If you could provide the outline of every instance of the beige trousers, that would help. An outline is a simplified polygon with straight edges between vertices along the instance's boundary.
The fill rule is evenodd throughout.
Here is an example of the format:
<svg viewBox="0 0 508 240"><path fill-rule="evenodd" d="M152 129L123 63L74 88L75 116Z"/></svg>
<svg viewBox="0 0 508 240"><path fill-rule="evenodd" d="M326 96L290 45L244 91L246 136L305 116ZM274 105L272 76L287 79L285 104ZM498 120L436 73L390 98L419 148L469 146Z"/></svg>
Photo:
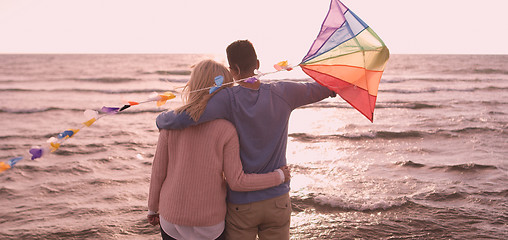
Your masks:
<svg viewBox="0 0 508 240"><path fill-rule="evenodd" d="M257 235L260 240L282 240L289 239L289 234L291 211L291 201L288 193L277 197L257 202L245 204L236 204L228 203L228 206L226 218L226 239L235 240L255 240Z"/></svg>

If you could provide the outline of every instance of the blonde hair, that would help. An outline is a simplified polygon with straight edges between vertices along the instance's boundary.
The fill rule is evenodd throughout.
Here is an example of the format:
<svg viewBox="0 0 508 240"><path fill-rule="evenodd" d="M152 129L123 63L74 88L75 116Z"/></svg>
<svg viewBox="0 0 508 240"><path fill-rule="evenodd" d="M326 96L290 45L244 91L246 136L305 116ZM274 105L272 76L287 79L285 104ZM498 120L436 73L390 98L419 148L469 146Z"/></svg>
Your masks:
<svg viewBox="0 0 508 240"><path fill-rule="evenodd" d="M190 79L187 83L183 91L183 99L185 105L175 110L176 113L181 113L185 111L194 121L198 121L205 109L208 101L211 97L223 88L231 86L233 81L233 77L227 68L223 65L212 60L203 60L196 65L192 71ZM210 94L209 89L215 85L214 79L221 74L224 78L223 86L219 89Z"/></svg>

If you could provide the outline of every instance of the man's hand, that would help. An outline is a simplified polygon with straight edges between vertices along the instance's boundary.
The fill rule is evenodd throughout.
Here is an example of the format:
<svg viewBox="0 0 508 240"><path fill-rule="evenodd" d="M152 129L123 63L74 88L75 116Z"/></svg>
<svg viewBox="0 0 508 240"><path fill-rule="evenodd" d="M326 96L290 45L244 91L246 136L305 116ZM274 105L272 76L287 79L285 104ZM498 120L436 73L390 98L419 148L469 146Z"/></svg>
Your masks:
<svg viewBox="0 0 508 240"><path fill-rule="evenodd" d="M285 179L284 180L285 183L289 181L291 178L290 170L288 166L283 166L279 168L283 171Z"/></svg>
<svg viewBox="0 0 508 240"><path fill-rule="evenodd" d="M158 225L160 223L159 214L149 214L148 216L147 214L147 219L150 224L154 226Z"/></svg>

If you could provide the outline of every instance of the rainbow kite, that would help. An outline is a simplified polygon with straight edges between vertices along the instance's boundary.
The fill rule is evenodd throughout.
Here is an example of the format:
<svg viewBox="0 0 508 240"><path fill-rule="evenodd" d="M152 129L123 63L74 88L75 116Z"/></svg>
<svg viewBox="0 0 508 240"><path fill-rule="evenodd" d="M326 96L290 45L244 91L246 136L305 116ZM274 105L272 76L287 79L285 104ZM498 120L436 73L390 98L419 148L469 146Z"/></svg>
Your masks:
<svg viewBox="0 0 508 240"><path fill-rule="evenodd" d="M305 73L318 82L338 94L351 105L372 121L379 83L386 63L389 57L389 52L387 47L371 28L342 3L338 0L332 0L329 11L323 23L319 34L307 54L299 65Z"/></svg>

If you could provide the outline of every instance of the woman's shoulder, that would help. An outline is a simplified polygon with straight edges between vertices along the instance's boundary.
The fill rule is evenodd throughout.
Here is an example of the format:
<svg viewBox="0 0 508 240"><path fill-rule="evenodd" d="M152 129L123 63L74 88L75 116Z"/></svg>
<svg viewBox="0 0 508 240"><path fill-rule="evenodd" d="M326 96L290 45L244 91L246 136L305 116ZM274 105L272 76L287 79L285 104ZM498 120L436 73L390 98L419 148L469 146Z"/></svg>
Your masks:
<svg viewBox="0 0 508 240"><path fill-rule="evenodd" d="M215 139L215 143L221 145L219 144L223 144L226 141L228 141L233 138L238 138L237 132L235 126L230 122L226 120L222 119L217 119L200 125L203 127L200 131L201 133L206 135L207 137L211 139Z"/></svg>
<svg viewBox="0 0 508 240"><path fill-rule="evenodd" d="M183 133L190 132L199 132L203 133L208 132L214 132L219 131L224 133L231 132L236 134L236 129L234 125L230 122L228 120L222 119L218 119L214 120L203 123L193 126L188 127L183 129L161 129L159 130L161 134Z"/></svg>
<svg viewBox="0 0 508 240"><path fill-rule="evenodd" d="M214 128L218 129L221 129L229 131L235 131L236 133L236 129L232 123L227 120L223 119L218 119L205 123L207 128L208 127Z"/></svg>

